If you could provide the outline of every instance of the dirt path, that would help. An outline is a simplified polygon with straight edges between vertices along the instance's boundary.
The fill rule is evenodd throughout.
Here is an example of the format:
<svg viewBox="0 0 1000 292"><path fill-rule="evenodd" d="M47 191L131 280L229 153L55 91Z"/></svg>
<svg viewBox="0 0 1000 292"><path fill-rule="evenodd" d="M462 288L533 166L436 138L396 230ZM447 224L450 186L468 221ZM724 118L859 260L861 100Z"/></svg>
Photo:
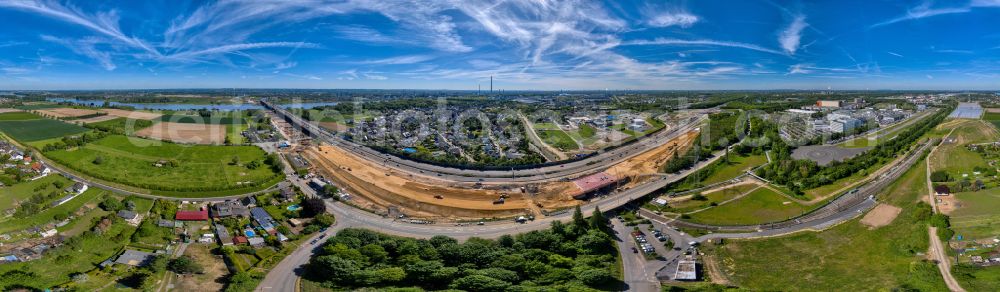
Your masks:
<svg viewBox="0 0 1000 292"><path fill-rule="evenodd" d="M932 255L938 263L937 265L942 276L950 291L964 292L965 291L956 280L951 273L950 268L951 263L937 234L936 228L931 226L928 230L930 244L928 254ZM931 173L931 159L939 148L936 144L925 159L926 175L926 179L928 198L934 212L939 212L933 188L933 184L930 177ZM953 128L945 137L951 136L957 128Z"/></svg>
<svg viewBox="0 0 1000 292"><path fill-rule="evenodd" d="M715 256L706 254L703 258L705 269L705 271L708 275L712 283L725 286L731 286L732 282L725 275L722 271Z"/></svg>
<svg viewBox="0 0 1000 292"><path fill-rule="evenodd" d="M546 143L539 137L538 137L532 124L524 115L520 115L520 118L527 128L526 131L529 138L535 145L541 148L543 156L545 156L547 160L552 161L566 160L569 157L566 154L551 146Z"/></svg>

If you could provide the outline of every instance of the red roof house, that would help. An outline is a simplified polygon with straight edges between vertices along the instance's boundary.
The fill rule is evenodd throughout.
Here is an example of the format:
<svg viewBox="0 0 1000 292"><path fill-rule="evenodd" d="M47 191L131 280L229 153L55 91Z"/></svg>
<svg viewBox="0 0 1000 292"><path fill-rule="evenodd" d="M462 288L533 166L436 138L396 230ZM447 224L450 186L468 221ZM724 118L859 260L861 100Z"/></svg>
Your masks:
<svg viewBox="0 0 1000 292"><path fill-rule="evenodd" d="M208 214L207 210L200 210L198 211L177 211L176 214L175 219L181 221L201 221L208 220Z"/></svg>
<svg viewBox="0 0 1000 292"><path fill-rule="evenodd" d="M246 244L248 244L248 240L246 237L242 236L238 236L233 238L233 243L237 245Z"/></svg>

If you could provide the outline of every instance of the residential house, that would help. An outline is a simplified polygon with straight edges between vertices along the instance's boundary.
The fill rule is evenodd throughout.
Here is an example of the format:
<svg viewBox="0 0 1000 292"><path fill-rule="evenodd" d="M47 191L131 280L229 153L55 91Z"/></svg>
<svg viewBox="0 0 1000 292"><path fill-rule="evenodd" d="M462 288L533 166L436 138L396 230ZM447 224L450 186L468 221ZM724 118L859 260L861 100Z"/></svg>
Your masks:
<svg viewBox="0 0 1000 292"><path fill-rule="evenodd" d="M276 222L264 209L259 207L254 207L256 208L251 209L251 216L259 227L267 231L273 230L276 226Z"/></svg>
<svg viewBox="0 0 1000 292"><path fill-rule="evenodd" d="M133 211L127 210L122 210L118 211L117 215L131 225L136 226L141 222L142 218L140 215Z"/></svg>
<svg viewBox="0 0 1000 292"><path fill-rule="evenodd" d="M264 246L265 242L264 238L260 237L252 237L247 239L249 244L254 247L259 248Z"/></svg>
<svg viewBox="0 0 1000 292"><path fill-rule="evenodd" d="M211 209L213 218L222 218L235 216L242 217L249 217L250 213L248 208L244 206L237 201L225 201L225 202L213 204Z"/></svg>
<svg viewBox="0 0 1000 292"><path fill-rule="evenodd" d="M233 240L228 231L228 229L224 226L220 224L215 224L215 230L216 236L217 236L220 243L224 246L233 244Z"/></svg>
<svg viewBox="0 0 1000 292"><path fill-rule="evenodd" d="M120 264L136 267L139 267L147 265L152 261L155 256L156 255L152 253L134 250L127 250L115 260L115 263Z"/></svg>
<svg viewBox="0 0 1000 292"><path fill-rule="evenodd" d="M209 219L208 212L205 210L200 210L198 211L177 211L175 216L175 220L182 221L204 221Z"/></svg>

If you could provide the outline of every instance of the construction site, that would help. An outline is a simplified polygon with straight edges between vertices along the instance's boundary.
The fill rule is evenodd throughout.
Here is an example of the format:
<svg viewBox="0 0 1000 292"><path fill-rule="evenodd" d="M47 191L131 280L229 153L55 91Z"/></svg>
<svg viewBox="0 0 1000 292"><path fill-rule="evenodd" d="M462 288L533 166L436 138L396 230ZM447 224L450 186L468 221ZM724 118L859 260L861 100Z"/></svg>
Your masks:
<svg viewBox="0 0 1000 292"><path fill-rule="evenodd" d="M458 221L508 218L528 215L539 219L549 213L573 207L595 197L612 194L661 177L661 170L677 151L685 151L691 147L698 134L698 130L692 130L672 140L598 171L582 173L575 177L525 183L507 183L485 182L474 183L450 181L424 174L401 171L386 163L369 161L334 146L307 146L298 148L303 157L314 167L313 172L331 181L351 196L348 203L380 214L423 219L433 221Z"/></svg>

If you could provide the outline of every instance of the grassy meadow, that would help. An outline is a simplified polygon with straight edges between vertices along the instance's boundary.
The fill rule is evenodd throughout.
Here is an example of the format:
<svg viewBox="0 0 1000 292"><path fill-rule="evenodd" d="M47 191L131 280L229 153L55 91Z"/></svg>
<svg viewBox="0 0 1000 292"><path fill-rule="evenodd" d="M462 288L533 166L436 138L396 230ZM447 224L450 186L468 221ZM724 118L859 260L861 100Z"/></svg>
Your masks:
<svg viewBox="0 0 1000 292"><path fill-rule="evenodd" d="M256 146L213 146L201 145L189 146L144 139L113 135L81 147L48 152L44 154L55 161L87 175L111 182L155 191L176 192L201 192L235 190L262 189L271 185L276 179L280 181L280 175L262 163L266 153ZM253 170L246 166L253 161L261 162L261 166ZM234 156L239 163L233 165ZM154 164L167 162L159 167Z"/></svg>
<svg viewBox="0 0 1000 292"><path fill-rule="evenodd" d="M904 209L891 224L872 230L855 219L821 232L805 232L783 237L751 240L729 240L724 245L706 246L708 252L718 255L723 272L736 285L744 289L766 291L774 290L795 291L948 291L935 265L924 258L923 254L928 248L927 222L920 220L916 214L925 213L929 207L917 208L917 201L926 194L926 173L923 163L919 163L878 196L881 201Z"/></svg>

